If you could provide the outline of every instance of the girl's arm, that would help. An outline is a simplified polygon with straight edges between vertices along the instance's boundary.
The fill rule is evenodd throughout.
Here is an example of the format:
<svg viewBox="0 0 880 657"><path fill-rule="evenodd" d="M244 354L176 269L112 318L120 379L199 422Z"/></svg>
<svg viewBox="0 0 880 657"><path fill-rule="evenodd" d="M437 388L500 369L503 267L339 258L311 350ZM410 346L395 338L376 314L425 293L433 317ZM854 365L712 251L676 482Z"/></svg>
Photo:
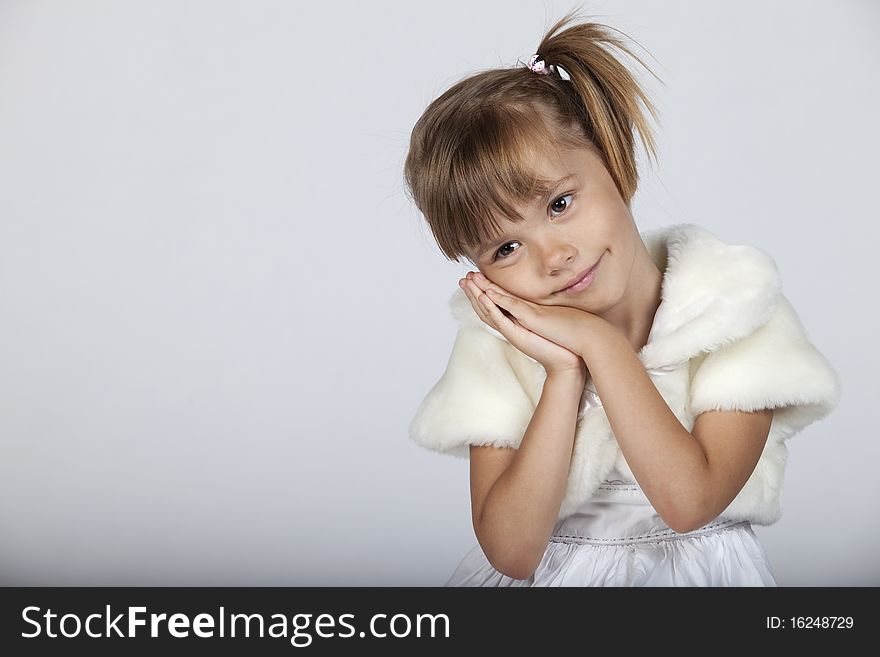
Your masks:
<svg viewBox="0 0 880 657"><path fill-rule="evenodd" d="M491 446L471 446L470 453L472 509L475 533L487 558L496 570L514 579L526 579L535 571L544 553L557 518L564 492L572 454L577 415L586 377L583 369L550 372L545 379L541 396L518 449L513 450Z"/></svg>
<svg viewBox="0 0 880 657"><path fill-rule="evenodd" d="M688 432L669 408L648 375L632 346L623 334L610 324L600 323L579 350L587 365L619 446L636 479L658 513L671 528L678 532L687 532L701 527L724 511L745 484L757 464L769 434L772 409L753 412L715 411L703 413L696 419L692 433Z"/></svg>

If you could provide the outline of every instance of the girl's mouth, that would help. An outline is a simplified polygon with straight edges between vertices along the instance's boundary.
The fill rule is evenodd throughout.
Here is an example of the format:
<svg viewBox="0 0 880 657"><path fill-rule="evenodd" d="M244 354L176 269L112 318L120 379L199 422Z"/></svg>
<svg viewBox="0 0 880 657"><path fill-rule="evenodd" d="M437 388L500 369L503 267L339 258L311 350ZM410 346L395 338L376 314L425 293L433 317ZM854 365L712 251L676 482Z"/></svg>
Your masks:
<svg viewBox="0 0 880 657"><path fill-rule="evenodd" d="M594 279L600 262L602 259L601 257L586 273L581 279L574 284L556 292L559 294L574 294L579 293L588 288Z"/></svg>

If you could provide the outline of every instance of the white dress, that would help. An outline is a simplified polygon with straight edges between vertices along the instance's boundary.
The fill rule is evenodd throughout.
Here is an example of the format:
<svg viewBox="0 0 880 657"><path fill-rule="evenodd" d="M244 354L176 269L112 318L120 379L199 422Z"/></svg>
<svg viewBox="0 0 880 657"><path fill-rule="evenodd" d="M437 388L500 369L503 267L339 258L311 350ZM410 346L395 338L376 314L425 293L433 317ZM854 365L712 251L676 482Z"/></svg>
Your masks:
<svg viewBox="0 0 880 657"><path fill-rule="evenodd" d="M676 533L662 520L636 482L619 480L619 473L613 471L592 497L573 514L556 523L543 557L534 574L528 579L513 579L497 571L488 561L478 544L466 554L444 586L510 587L515 586L731 586L773 587L777 585L766 554L748 520L724 519L723 514L701 528L687 533Z"/></svg>

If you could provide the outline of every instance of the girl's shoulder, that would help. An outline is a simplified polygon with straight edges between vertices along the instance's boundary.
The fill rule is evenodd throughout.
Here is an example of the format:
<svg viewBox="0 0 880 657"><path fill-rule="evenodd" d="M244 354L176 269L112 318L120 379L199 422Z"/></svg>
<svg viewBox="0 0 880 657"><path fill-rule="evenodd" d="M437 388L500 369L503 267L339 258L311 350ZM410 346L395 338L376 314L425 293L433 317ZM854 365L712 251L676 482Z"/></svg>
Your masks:
<svg viewBox="0 0 880 657"><path fill-rule="evenodd" d="M409 434L414 441L428 449L467 458L469 445L494 445L500 447L517 448L530 421L544 376L543 368L538 362L518 350L497 331L482 321L473 309L465 293L459 287L449 300L449 306L459 326L445 370L422 401L410 423Z"/></svg>
<svg viewBox="0 0 880 657"><path fill-rule="evenodd" d="M810 423L825 417L838 405L841 394L841 382L832 364L812 342L801 320L789 300L780 293L769 320L744 337L731 341L703 355L690 379L690 405L694 415L711 410L730 410L751 411L770 408L777 409L777 420L785 425L783 437L792 435Z"/></svg>
<svg viewBox="0 0 880 657"><path fill-rule="evenodd" d="M662 273L661 302L655 314L649 338L640 355L647 368L671 367L748 335L767 322L775 311L781 294L782 283L780 273L773 258L757 247L725 242L708 230L695 224L674 224L641 233L644 244L655 264Z"/></svg>
<svg viewBox="0 0 880 657"><path fill-rule="evenodd" d="M766 251L754 245L728 242L697 224L675 224L641 234L647 249L663 273L662 296L647 343L639 355L647 368L675 367L685 362L695 362L691 380L691 406L695 414L709 410L754 410L785 407L799 409L800 416L792 422L792 431L828 414L839 401L840 381L831 364L814 345L796 311L782 291L782 277L776 262Z"/></svg>

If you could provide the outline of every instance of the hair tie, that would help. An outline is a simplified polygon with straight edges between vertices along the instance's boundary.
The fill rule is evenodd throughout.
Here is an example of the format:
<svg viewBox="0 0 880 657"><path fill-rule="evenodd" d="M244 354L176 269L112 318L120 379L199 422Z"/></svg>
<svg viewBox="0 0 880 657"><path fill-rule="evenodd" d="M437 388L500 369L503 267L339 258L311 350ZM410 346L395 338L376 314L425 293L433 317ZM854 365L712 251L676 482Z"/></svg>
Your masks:
<svg viewBox="0 0 880 657"><path fill-rule="evenodd" d="M539 54L535 54L531 56L527 67L533 72L538 74L549 75L554 67L553 65L546 66L543 57Z"/></svg>

